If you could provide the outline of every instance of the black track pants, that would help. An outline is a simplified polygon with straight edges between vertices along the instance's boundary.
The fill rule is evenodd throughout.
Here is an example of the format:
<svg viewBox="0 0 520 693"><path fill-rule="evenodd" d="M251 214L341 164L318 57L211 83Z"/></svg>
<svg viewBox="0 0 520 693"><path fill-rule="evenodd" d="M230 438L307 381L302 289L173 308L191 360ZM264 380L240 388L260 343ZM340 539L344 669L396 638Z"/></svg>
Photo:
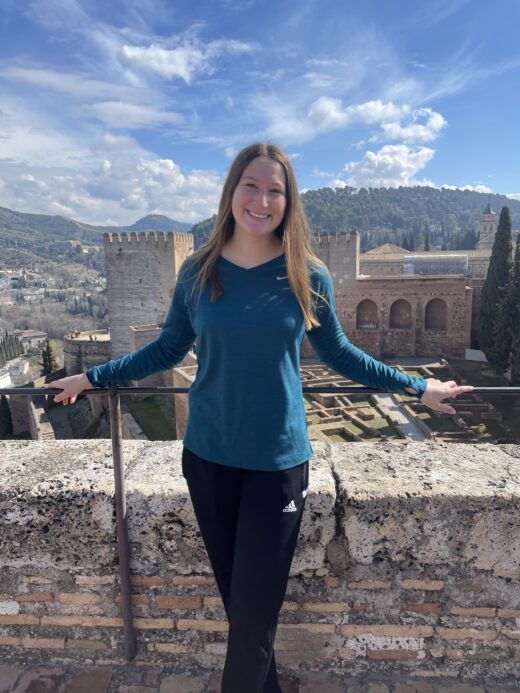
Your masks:
<svg viewBox="0 0 520 693"><path fill-rule="evenodd" d="M182 457L182 466L197 519L229 621L228 646L222 682L222 693L282 693L277 681L273 647L279 611L285 595L290 568L297 540L308 484L308 462L287 470L269 472L239 469L206 461L184 447Z"/></svg>

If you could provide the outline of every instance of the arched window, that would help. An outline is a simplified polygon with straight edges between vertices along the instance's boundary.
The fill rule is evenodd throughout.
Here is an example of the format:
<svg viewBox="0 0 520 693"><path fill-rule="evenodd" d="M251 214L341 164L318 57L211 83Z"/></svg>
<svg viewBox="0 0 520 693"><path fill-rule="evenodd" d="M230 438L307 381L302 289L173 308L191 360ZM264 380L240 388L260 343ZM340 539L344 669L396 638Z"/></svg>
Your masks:
<svg viewBox="0 0 520 693"><path fill-rule="evenodd" d="M376 304L371 299L365 299L358 304L356 311L356 328L359 329L369 330L377 329L377 315L378 313Z"/></svg>
<svg viewBox="0 0 520 693"><path fill-rule="evenodd" d="M427 303L425 310L425 329L441 331L446 331L447 327L447 307L445 302L441 299L432 299Z"/></svg>
<svg viewBox="0 0 520 693"><path fill-rule="evenodd" d="M397 329L411 329L411 324L412 320L411 315L411 307L408 301L403 299L399 299L392 304L390 311L390 328Z"/></svg>

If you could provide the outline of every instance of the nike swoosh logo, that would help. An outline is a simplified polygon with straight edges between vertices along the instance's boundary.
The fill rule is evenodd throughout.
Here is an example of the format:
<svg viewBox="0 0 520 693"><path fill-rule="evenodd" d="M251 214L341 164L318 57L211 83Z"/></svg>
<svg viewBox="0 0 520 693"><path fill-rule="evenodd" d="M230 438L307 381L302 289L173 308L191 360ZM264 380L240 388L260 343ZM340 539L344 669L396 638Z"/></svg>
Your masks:
<svg viewBox="0 0 520 693"><path fill-rule="evenodd" d="M281 276L283 277L277 276L276 279L279 280L287 279L289 277L285 276Z"/></svg>

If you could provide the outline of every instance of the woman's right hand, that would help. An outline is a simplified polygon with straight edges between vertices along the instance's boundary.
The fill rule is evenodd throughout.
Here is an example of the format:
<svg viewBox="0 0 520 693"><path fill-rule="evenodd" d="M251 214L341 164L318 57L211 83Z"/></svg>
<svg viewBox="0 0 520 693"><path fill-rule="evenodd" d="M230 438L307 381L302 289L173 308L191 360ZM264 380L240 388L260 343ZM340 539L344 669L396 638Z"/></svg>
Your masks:
<svg viewBox="0 0 520 693"><path fill-rule="evenodd" d="M93 388L85 373L81 374L73 375L47 383L45 387L59 388L63 390L54 396L54 402L57 403L61 402L66 406L70 401L70 404L74 404L79 394L84 390Z"/></svg>

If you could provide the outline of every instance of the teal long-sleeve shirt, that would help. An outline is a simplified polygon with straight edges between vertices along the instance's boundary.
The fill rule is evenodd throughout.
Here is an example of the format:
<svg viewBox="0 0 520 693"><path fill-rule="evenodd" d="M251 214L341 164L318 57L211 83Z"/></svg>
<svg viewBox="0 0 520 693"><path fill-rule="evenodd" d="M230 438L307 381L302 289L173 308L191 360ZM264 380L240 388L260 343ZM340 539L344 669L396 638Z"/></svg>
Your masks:
<svg viewBox="0 0 520 693"><path fill-rule="evenodd" d="M193 293L194 269L187 260L181 268L170 308L159 338L138 351L87 370L87 378L95 386L108 382L139 380L153 373L172 368L182 360L196 340L198 367L195 379L189 390L189 413L184 440L185 446L204 459L229 466L266 471L290 468L306 461L312 454L307 434L306 420L300 375L300 347L305 331L302 311L288 283L285 254L247 270L219 256L217 270L224 291L214 303L208 286L198 299L198 286ZM353 345L346 337L335 314L332 281L326 268L313 265L309 269L312 286L327 300L316 299L320 326L307 331L308 338L320 359L340 375L371 387L400 392L411 386L420 398L426 387L425 380L404 373L380 362Z"/></svg>

